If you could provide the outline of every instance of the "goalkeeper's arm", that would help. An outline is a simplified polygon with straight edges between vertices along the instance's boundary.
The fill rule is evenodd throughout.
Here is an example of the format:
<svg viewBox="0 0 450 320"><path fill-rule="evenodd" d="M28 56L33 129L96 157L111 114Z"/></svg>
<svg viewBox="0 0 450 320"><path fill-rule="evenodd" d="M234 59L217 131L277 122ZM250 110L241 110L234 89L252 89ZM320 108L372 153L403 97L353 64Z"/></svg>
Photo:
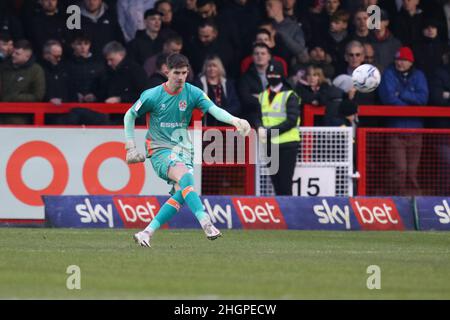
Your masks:
<svg viewBox="0 0 450 320"><path fill-rule="evenodd" d="M127 149L126 160L128 164L136 163L145 161L145 156L136 149L135 136L134 137L135 122L137 115L133 108L130 108L126 113L124 117L124 126L125 136L126 142L125 147L126 151Z"/></svg>
<svg viewBox="0 0 450 320"><path fill-rule="evenodd" d="M208 113L210 113L213 117L219 121L235 126L238 131L241 135L246 136L250 133L251 128L249 124L246 120L235 117L225 110L214 105L208 109Z"/></svg>

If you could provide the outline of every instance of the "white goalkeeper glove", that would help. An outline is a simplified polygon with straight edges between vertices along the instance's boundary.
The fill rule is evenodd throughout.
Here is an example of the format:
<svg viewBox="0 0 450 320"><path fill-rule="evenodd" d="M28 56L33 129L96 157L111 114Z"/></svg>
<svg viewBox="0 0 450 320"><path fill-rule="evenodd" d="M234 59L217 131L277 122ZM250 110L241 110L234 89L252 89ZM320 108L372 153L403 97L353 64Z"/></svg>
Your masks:
<svg viewBox="0 0 450 320"><path fill-rule="evenodd" d="M128 140L125 145L125 149L127 150L126 158L126 162L129 164L139 163L140 162L144 162L145 160L145 156L136 149L136 145L134 141L132 140Z"/></svg>
<svg viewBox="0 0 450 320"><path fill-rule="evenodd" d="M250 133L251 129L250 124L246 120L238 118L235 117L232 122L233 124L236 128L239 134L240 134L245 137L246 136Z"/></svg>

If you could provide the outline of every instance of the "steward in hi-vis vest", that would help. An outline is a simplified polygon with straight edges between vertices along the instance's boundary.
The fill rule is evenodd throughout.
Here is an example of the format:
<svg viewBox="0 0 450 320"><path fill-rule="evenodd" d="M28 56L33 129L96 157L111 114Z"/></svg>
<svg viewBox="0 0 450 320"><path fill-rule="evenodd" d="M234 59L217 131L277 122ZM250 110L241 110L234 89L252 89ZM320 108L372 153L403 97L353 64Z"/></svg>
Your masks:
<svg viewBox="0 0 450 320"><path fill-rule="evenodd" d="M275 174L271 175L271 180L277 195L292 195L292 177L294 172L300 139L299 127L300 123L300 106L301 100L293 90L283 82L283 70L279 70L276 66L272 64L268 68L266 75L269 85L267 89L259 94L258 98L261 108L261 120L257 123L259 140L263 143L278 144L279 154L279 171Z"/></svg>

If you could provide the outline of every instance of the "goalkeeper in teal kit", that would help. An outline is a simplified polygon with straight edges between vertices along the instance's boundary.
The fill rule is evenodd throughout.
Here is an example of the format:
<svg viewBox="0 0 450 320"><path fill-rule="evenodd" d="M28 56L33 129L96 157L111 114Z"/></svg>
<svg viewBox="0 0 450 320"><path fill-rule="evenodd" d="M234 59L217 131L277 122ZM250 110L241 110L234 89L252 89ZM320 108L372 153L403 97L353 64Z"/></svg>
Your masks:
<svg viewBox="0 0 450 320"><path fill-rule="evenodd" d="M126 162L131 164L145 161L146 157L150 159L152 166L159 177L173 185L171 196L148 226L142 231L135 234L134 239L141 246L150 247L150 241L155 232L175 215L185 202L198 220L208 239L213 240L221 236L221 232L212 224L208 214L204 211L202 203L194 188L193 165L193 148L187 130L194 108L199 108L204 113L208 112L218 120L235 126L240 134L246 136L250 131L250 126L247 121L233 116L226 111L216 106L203 91L196 87L186 83L189 67L188 59L183 54L172 54L166 59L169 70L167 82L154 88L144 91L140 97L126 113L124 119L126 146ZM135 118L150 113L150 123L146 138L146 156L137 150L134 138Z"/></svg>

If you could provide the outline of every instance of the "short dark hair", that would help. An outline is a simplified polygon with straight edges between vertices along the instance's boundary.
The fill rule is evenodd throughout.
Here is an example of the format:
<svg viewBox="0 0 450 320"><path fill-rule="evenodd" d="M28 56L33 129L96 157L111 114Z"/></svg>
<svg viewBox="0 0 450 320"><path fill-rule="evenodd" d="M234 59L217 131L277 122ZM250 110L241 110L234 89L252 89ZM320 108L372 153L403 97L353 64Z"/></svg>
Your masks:
<svg viewBox="0 0 450 320"><path fill-rule="evenodd" d="M32 47L31 42L25 39L19 39L21 40L17 40L14 44L14 48L17 49L21 49L26 50L33 51Z"/></svg>
<svg viewBox="0 0 450 320"><path fill-rule="evenodd" d="M183 39L180 35L176 34L172 34L174 35L170 35L164 42L164 44L174 43L178 44L183 45Z"/></svg>
<svg viewBox="0 0 450 320"><path fill-rule="evenodd" d="M159 0L155 2L154 5L154 9L155 7L156 11L159 6L160 5L164 3L168 3L173 9L173 5L171 1L169 0Z"/></svg>
<svg viewBox="0 0 450 320"><path fill-rule="evenodd" d="M208 19L204 19L198 26L198 29L203 28L210 26L211 27L216 31L218 31L218 27L214 19L210 18L206 18Z"/></svg>
<svg viewBox="0 0 450 320"><path fill-rule="evenodd" d="M189 61L187 57L182 54L176 53L172 53L174 54L170 54L167 58L167 65L169 69L169 70L177 68L190 67Z"/></svg>
<svg viewBox="0 0 450 320"><path fill-rule="evenodd" d="M156 68L157 70L161 70L162 67L165 63L166 65L168 64L167 59L169 55L170 54L163 53L161 53L157 55L156 60Z"/></svg>
<svg viewBox="0 0 450 320"><path fill-rule="evenodd" d="M92 42L91 39L88 34L87 34L83 32L76 32L71 41L71 43L80 42L90 43Z"/></svg>
<svg viewBox="0 0 450 320"><path fill-rule="evenodd" d="M215 0L198 0L195 7L200 8L208 4L212 4L216 5Z"/></svg>
<svg viewBox="0 0 450 320"><path fill-rule="evenodd" d="M272 54L271 49L264 43L259 42L258 44L258 42L254 44L252 48L252 52L257 48L264 48L268 50L269 54Z"/></svg>
<svg viewBox="0 0 450 320"><path fill-rule="evenodd" d="M11 41L13 40L10 34L8 33L0 33L0 41L7 42Z"/></svg>

